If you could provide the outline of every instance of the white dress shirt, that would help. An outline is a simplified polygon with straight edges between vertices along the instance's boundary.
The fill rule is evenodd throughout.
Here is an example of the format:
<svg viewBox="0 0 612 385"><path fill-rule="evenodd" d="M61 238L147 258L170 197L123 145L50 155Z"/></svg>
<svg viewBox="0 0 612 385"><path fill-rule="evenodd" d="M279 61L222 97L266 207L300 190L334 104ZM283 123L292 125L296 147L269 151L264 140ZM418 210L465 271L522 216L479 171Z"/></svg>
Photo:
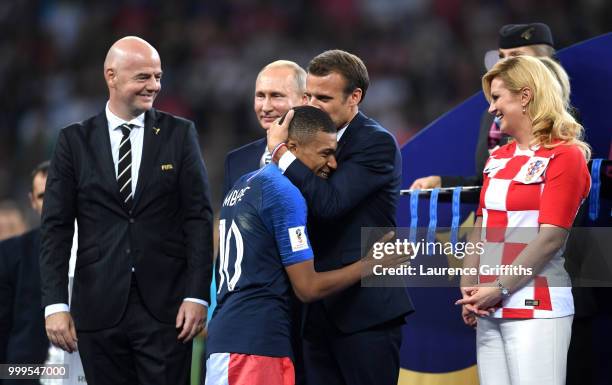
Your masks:
<svg viewBox="0 0 612 385"><path fill-rule="evenodd" d="M137 117L129 121L120 118L110 111L108 103L105 110L107 120L110 139L111 149L115 171L115 177L117 176L118 168L119 148L123 134L120 126L126 123L133 125L130 135L132 164L131 173L132 194L135 194L136 190L138 176L141 162L143 145L145 114L143 113Z"/></svg>
<svg viewBox="0 0 612 385"><path fill-rule="evenodd" d="M260 163L259 164L260 168L264 167L266 164L266 158L267 156L270 160L271 158L271 154L267 148L266 146L266 148L260 159Z"/></svg>

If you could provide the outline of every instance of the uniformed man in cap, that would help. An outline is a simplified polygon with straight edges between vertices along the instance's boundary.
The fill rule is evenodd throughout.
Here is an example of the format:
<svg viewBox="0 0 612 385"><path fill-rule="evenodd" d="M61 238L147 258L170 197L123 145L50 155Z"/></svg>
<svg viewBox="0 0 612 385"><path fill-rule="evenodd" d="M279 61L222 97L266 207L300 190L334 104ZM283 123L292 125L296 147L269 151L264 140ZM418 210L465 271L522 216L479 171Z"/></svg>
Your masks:
<svg viewBox="0 0 612 385"><path fill-rule="evenodd" d="M500 60L511 56L526 55L541 57L553 57L555 53L553 37L550 28L544 23L532 23L530 24L511 24L505 25L499 30L498 47L498 56ZM411 185L410 189L421 189L457 186L477 186L482 185L482 171L491 149L503 143L499 143L504 139L498 127L494 122L494 116L485 111L482 117L475 157L477 174L473 176L444 176L434 175L416 179Z"/></svg>
<svg viewBox="0 0 612 385"><path fill-rule="evenodd" d="M553 57L555 53L553 38L550 29L546 24L540 23L532 23L530 24L512 24L504 25L499 31L499 59L503 59L511 56L526 55L540 57Z"/></svg>

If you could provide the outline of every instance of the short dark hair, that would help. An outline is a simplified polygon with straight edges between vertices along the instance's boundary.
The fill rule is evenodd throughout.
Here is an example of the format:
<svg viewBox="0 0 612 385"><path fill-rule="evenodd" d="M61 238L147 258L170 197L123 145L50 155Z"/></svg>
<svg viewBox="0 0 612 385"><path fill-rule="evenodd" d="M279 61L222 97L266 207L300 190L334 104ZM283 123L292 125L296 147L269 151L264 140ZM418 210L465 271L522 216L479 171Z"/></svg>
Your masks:
<svg viewBox="0 0 612 385"><path fill-rule="evenodd" d="M288 127L288 137L295 140L299 143L304 143L311 139L317 132L333 133L337 133L336 127L329 115L324 111L315 107L309 106L299 106L293 108L294 112L294 115ZM284 115L281 119L281 124L284 117Z"/></svg>
<svg viewBox="0 0 612 385"><path fill-rule="evenodd" d="M362 89L362 101L365 97L366 92L369 86L369 77L367 69L365 65L361 59L355 55L339 49L324 51L311 60L306 71L315 76L325 76L332 72L336 72L343 76L346 81L344 91L345 95L349 95L357 88Z"/></svg>
<svg viewBox="0 0 612 385"><path fill-rule="evenodd" d="M31 174L31 183L32 181L30 188L32 190L34 178L37 176L35 175L41 174L45 176L48 174L48 170L50 165L50 161L49 160L45 160L37 165L32 171Z"/></svg>

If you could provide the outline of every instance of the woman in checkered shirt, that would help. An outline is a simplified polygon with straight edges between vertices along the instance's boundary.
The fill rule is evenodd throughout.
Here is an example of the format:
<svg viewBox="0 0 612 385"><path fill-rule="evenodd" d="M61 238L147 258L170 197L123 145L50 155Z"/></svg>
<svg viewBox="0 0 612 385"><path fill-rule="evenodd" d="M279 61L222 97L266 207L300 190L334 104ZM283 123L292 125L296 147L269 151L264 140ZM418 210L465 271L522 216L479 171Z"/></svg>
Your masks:
<svg viewBox="0 0 612 385"><path fill-rule="evenodd" d="M502 132L514 139L509 143L491 153L484 170L484 178L473 241L483 238L486 252L465 258L465 266L479 268L479 277L462 277L462 299L456 303L463 305L463 318L467 325L477 326L477 360L481 385L565 384L566 364L574 310L570 279L564 268L563 253L566 239L580 205L587 196L590 188L590 176L586 165L590 155L590 147L582 140L583 128L568 111L568 98L563 96L563 81L538 58L519 56L500 61L482 79L484 93L490 103L489 112L494 114ZM492 267L510 266L506 271L515 271L514 275L490 273Z"/></svg>

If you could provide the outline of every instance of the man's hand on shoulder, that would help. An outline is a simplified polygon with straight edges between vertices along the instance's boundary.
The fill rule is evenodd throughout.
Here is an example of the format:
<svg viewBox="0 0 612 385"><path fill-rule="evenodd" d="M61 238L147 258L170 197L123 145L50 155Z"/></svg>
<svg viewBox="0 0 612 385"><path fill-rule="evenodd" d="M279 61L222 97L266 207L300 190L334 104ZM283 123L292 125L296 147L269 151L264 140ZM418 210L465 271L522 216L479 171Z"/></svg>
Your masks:
<svg viewBox="0 0 612 385"><path fill-rule="evenodd" d="M49 315L45 320L45 329L50 342L55 346L56 346L67 352L71 353L77 350L77 337L74 322L69 312L62 311Z"/></svg>
<svg viewBox="0 0 612 385"><path fill-rule="evenodd" d="M204 329L204 325L206 321L207 309L205 305L189 301L183 301L179 309L176 320L176 328L181 329L177 339L185 343L189 342L191 340Z"/></svg>

